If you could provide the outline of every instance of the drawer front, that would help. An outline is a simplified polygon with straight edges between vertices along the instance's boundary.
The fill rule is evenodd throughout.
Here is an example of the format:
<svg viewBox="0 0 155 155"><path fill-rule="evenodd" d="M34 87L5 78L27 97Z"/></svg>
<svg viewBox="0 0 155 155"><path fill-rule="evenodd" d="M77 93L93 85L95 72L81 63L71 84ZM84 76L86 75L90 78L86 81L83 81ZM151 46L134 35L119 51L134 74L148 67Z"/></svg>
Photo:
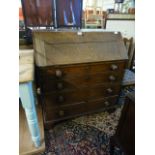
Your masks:
<svg viewBox="0 0 155 155"><path fill-rule="evenodd" d="M81 87L88 86L93 86L101 84L121 84L121 83L123 76L124 73L122 72L113 73L111 72L105 72L107 73L103 73L88 75L86 76L72 77L56 79L57 78L50 76L52 77L45 77L40 80L41 86L42 93L43 92L49 92L61 90L78 89Z"/></svg>
<svg viewBox="0 0 155 155"><path fill-rule="evenodd" d="M115 97L104 98L100 99L95 101L95 100L91 102L92 101L85 102L78 104L67 106L61 106L58 108L46 108L44 112L45 123L49 121L56 121L63 120L84 114L100 111L111 106L115 105L117 101L117 96L113 96Z"/></svg>
<svg viewBox="0 0 155 155"><path fill-rule="evenodd" d="M73 91L60 91L52 93L44 94L43 95L44 105L47 107L56 107L71 104L76 104L82 102L87 102L88 100L92 100L100 98L109 97L109 96L118 95L120 91L120 85L116 84L117 85L108 85L93 87L86 87L82 89L78 89Z"/></svg>
<svg viewBox="0 0 155 155"><path fill-rule="evenodd" d="M97 108L98 110L104 108L108 108L116 104L117 104L117 102L118 96L110 96L112 97L102 98L91 100L89 100L87 104L87 110L91 112L96 111Z"/></svg>
<svg viewBox="0 0 155 155"><path fill-rule="evenodd" d="M42 76L49 77L64 78L72 77L72 76L76 77L77 76L87 76L88 74L101 73L111 71L111 72L115 72L124 70L126 62L124 61L116 61L112 62L97 63L85 64L74 65L62 66L56 66L46 67L39 69L40 74L41 78Z"/></svg>
<svg viewBox="0 0 155 155"><path fill-rule="evenodd" d="M45 108L45 112L44 113L46 122L47 121L51 121L62 120L69 117L83 113L84 113L86 108L85 103L82 103L78 104L70 106L55 108Z"/></svg>

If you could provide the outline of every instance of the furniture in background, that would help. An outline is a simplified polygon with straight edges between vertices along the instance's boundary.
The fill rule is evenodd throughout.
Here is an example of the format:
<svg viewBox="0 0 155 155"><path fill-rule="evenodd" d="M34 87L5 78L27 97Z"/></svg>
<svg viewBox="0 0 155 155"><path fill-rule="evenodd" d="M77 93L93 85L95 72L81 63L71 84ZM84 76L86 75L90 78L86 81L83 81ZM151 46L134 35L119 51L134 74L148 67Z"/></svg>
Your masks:
<svg viewBox="0 0 155 155"><path fill-rule="evenodd" d="M125 101L124 106L122 110L121 118L120 118L118 126L115 134L111 139L111 155L115 155L115 152L120 151L125 153L125 155L134 155L135 153L135 95L134 93L136 92L130 92L132 93L128 93Z"/></svg>
<svg viewBox="0 0 155 155"><path fill-rule="evenodd" d="M134 72L135 68L134 63L134 59L135 51L134 53L135 46L133 42L133 38L127 39L128 38L124 38L124 43L126 47L129 59L128 60L127 66L126 67L124 76L122 82L122 87L119 101L120 103L124 103L125 98L126 94L130 92L135 91L135 74Z"/></svg>
<svg viewBox="0 0 155 155"><path fill-rule="evenodd" d="M124 38L124 43L127 49L128 57L129 57L128 62L127 69L134 71L135 69L135 63L134 65L135 59L135 44L132 36L131 38L127 39L129 38Z"/></svg>
<svg viewBox="0 0 155 155"><path fill-rule="evenodd" d="M86 7L85 11L84 14L85 12L84 20L84 24L85 28L102 28L102 29L104 28L105 18L103 16L102 9L101 7L97 7L94 9L95 8L88 6L90 7Z"/></svg>
<svg viewBox="0 0 155 155"><path fill-rule="evenodd" d="M125 47L126 46L128 57L129 58L128 61L124 76L123 81L122 83L123 87L130 86L134 86L135 84L135 73L133 72L135 67L134 66L134 59L135 51L135 47L132 36L130 39L126 38L122 39L124 40Z"/></svg>
<svg viewBox="0 0 155 155"><path fill-rule="evenodd" d="M35 146L38 147L41 145L41 140L39 128L38 124L38 120L36 112L35 103L36 102L34 96L33 87L33 83L34 77L33 79L34 70L34 66L33 55L34 53L32 49L20 49L19 52L19 89L20 97L22 104L23 108L24 108L27 120L27 121L31 135L32 141L33 141Z"/></svg>
<svg viewBox="0 0 155 155"><path fill-rule="evenodd" d="M126 38L122 39L124 40L124 44L125 44L129 60L128 58L128 61L127 66L125 72L122 84L124 86L134 86L135 84L135 73L133 72L135 67L134 66L134 61L135 49L135 45L133 41L133 40L132 36L130 39Z"/></svg>
<svg viewBox="0 0 155 155"><path fill-rule="evenodd" d="M122 87L136 86L135 85L135 73L128 69L125 69L124 77L123 78L122 83Z"/></svg>
<svg viewBox="0 0 155 155"><path fill-rule="evenodd" d="M60 121L64 120L85 114L116 108L117 104L117 100L118 100L125 68L128 57L126 51L125 46L120 33L106 32L102 31L102 30L94 32L90 31L74 31L68 30L68 32L60 31L59 32L53 31L50 32L46 31L34 31L34 51L35 49L36 75L37 87L40 93L43 110L44 122L45 129L49 129L52 128L52 125Z"/></svg>
<svg viewBox="0 0 155 155"><path fill-rule="evenodd" d="M97 0L94 0L92 5L89 5L90 1L88 0L86 1L86 5L84 9L84 27L87 28L102 28L103 30L104 26L104 21L105 21L103 16L102 7L103 6L97 6Z"/></svg>
<svg viewBox="0 0 155 155"><path fill-rule="evenodd" d="M45 147L44 134L43 119L42 114L41 104L38 103L36 109L38 120L39 127L40 131L41 141L41 145L40 147L36 147L35 148L34 143L31 139L31 135L28 129L29 128L28 125L26 117L24 110L21 103L19 106L19 155L41 155L41 153L45 151Z"/></svg>

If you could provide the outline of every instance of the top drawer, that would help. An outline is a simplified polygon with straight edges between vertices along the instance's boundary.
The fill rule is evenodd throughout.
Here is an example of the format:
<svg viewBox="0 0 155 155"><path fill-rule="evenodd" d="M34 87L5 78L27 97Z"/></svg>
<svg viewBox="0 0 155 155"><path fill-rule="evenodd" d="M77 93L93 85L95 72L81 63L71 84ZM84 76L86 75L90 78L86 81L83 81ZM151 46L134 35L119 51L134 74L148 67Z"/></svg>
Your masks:
<svg viewBox="0 0 155 155"><path fill-rule="evenodd" d="M65 77L65 78L73 76L85 76L89 74L99 73L108 72L106 71L111 71L115 72L124 70L126 64L125 61L116 61L112 62L96 63L83 64L73 65L71 65L55 66L39 68L39 76L46 76L46 77L50 76L54 76L59 78L61 77Z"/></svg>

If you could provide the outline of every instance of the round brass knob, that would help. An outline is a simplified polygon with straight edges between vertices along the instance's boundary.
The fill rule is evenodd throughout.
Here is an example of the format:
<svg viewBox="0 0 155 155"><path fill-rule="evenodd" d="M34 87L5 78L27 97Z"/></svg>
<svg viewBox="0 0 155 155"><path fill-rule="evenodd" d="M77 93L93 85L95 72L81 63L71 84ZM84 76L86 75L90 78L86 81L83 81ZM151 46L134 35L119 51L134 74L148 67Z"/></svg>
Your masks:
<svg viewBox="0 0 155 155"><path fill-rule="evenodd" d="M117 70L118 68L118 66L114 64L112 64L111 67L112 70Z"/></svg>
<svg viewBox="0 0 155 155"><path fill-rule="evenodd" d="M109 78L110 81L115 81L117 79L112 75L110 75Z"/></svg>
<svg viewBox="0 0 155 155"><path fill-rule="evenodd" d="M59 82L58 84L57 82L57 87L59 90L63 89L63 83Z"/></svg>
<svg viewBox="0 0 155 155"><path fill-rule="evenodd" d="M59 96L58 97L58 102L63 102L64 101L64 97L61 95Z"/></svg>
<svg viewBox="0 0 155 155"><path fill-rule="evenodd" d="M56 75L57 77L61 77L62 75L62 71L58 69L56 71Z"/></svg>
<svg viewBox="0 0 155 155"><path fill-rule="evenodd" d="M37 94L40 95L41 93L41 89L39 88L37 88Z"/></svg>
<svg viewBox="0 0 155 155"><path fill-rule="evenodd" d="M64 116L64 111L62 110L59 111L59 116Z"/></svg>
<svg viewBox="0 0 155 155"><path fill-rule="evenodd" d="M110 88L108 88L107 91L108 93L112 93L114 91Z"/></svg>
<svg viewBox="0 0 155 155"><path fill-rule="evenodd" d="M109 106L109 103L110 102L106 101L103 103L107 106Z"/></svg>

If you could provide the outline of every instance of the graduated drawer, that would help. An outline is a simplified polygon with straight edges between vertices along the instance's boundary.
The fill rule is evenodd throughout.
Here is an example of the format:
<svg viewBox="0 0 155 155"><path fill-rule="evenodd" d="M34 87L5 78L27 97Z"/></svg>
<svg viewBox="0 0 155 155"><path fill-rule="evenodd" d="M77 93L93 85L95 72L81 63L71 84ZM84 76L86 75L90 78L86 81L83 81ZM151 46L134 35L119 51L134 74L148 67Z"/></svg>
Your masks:
<svg viewBox="0 0 155 155"><path fill-rule="evenodd" d="M82 87L84 88L68 91L57 91L53 93L49 93L41 95L43 96L44 106L47 107L55 107L72 104L76 104L82 102L87 102L88 100L92 100L100 98L109 97L109 96L118 95L120 91L120 85L118 84L114 84L116 85L110 84L112 85L107 85L91 87Z"/></svg>
<svg viewBox="0 0 155 155"><path fill-rule="evenodd" d="M100 73L84 76L68 77L60 78L58 79L53 76L43 77L42 78L40 81L41 85L41 90L44 94L44 92L49 92L61 90L77 89L84 86L92 86L102 84L117 84L115 83L121 84L121 83L123 76L124 73L122 72L106 72L104 73Z"/></svg>
<svg viewBox="0 0 155 155"><path fill-rule="evenodd" d="M113 97L106 98L102 98L100 99L87 102L81 102L81 103L68 106L61 106L57 108L46 108L44 109L44 113L45 123L47 122L51 122L63 120L77 116L84 115L82 114L87 114L93 112L102 111L102 110L110 107L116 104L117 100L117 96L113 96Z"/></svg>
<svg viewBox="0 0 155 155"><path fill-rule="evenodd" d="M39 68L39 73L42 78L42 76L51 77L62 78L66 78L74 76L74 77L79 76L86 76L90 74L99 73L107 72L110 71L115 72L124 70L125 66L125 61L112 61L114 62L109 62L95 63L79 64L73 65L69 65L55 66L45 67Z"/></svg>

